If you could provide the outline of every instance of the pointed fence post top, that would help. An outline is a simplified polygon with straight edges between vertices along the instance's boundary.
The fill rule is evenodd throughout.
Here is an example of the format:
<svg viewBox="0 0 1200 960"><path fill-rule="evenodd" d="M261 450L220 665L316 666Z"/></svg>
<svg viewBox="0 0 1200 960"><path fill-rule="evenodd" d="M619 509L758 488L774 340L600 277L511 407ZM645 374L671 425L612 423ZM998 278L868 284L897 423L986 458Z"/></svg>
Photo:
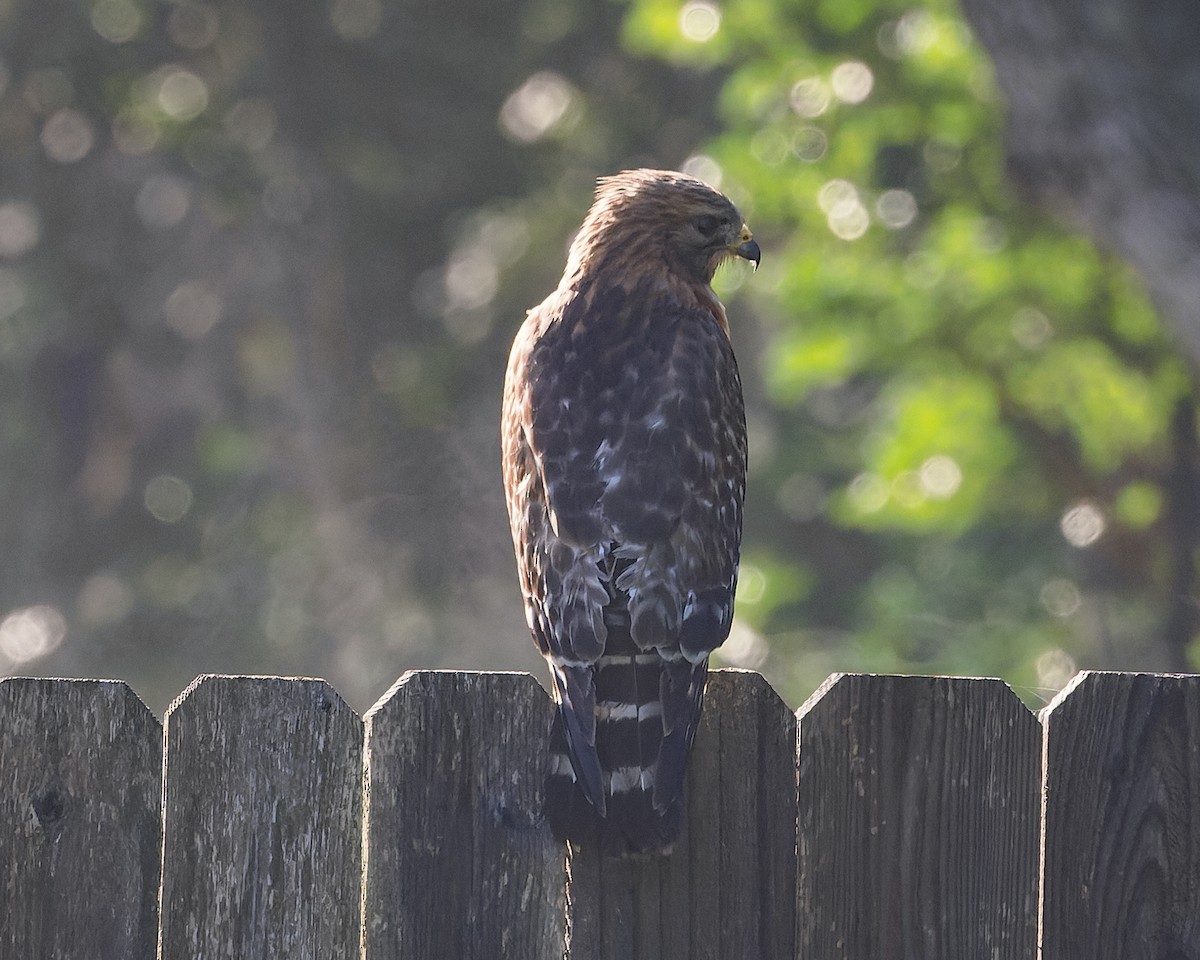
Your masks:
<svg viewBox="0 0 1200 960"><path fill-rule="evenodd" d="M1025 713L1027 726L1037 724L1037 716L1028 709L1008 684L1000 678L923 675L896 675L834 672L804 702L797 711L797 716L802 722L808 717L830 709L841 709L841 698L861 699L898 698L903 702L915 704L922 701L941 702L951 709L972 704L984 705L991 709L1007 704L1018 714Z"/></svg>
<svg viewBox="0 0 1200 960"><path fill-rule="evenodd" d="M709 671L706 697L718 696L726 700L742 701L746 700L778 706L787 710L784 701L766 678L758 671L740 668L724 667Z"/></svg>
<svg viewBox="0 0 1200 960"><path fill-rule="evenodd" d="M1119 702L1131 696L1156 697L1171 692L1200 697L1200 674L1186 674L1102 671L1081 671L1042 709L1041 718L1048 724L1060 721L1065 714L1077 709L1086 709L1092 701Z"/></svg>
<svg viewBox="0 0 1200 960"><path fill-rule="evenodd" d="M349 713L357 718L357 714L328 682L320 678L242 675L201 674L168 705L164 719L169 728L171 717L198 710L211 710L214 705L236 700L243 709L256 707L270 714L278 713L281 707L296 708L307 704L320 711L338 715Z"/></svg>
<svg viewBox="0 0 1200 960"><path fill-rule="evenodd" d="M157 724L158 720L137 694L125 681L109 679L14 677L0 678L0 704L8 699L36 700L61 705L77 705L87 702L107 705L107 709L123 708L128 716L140 716Z"/></svg>
<svg viewBox="0 0 1200 960"><path fill-rule="evenodd" d="M526 672L505 671L412 670L402 674L388 690L369 708L364 717L368 724L377 718L381 719L394 711L405 709L402 703L410 699L437 695L459 697L481 696L519 699L547 697L542 687L533 676Z"/></svg>

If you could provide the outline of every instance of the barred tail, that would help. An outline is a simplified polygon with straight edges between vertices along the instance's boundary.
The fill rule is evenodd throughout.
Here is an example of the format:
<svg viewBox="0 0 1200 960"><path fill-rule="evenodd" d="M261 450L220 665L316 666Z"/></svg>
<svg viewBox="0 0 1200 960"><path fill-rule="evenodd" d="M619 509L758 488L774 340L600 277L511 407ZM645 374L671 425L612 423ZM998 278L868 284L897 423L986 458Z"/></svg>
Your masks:
<svg viewBox="0 0 1200 960"><path fill-rule="evenodd" d="M550 658L560 702L552 735L550 765L546 788L546 813L557 837L583 843L594 837L610 853L658 850L676 840L682 824L686 767L701 709L708 660L693 664L677 653L673 657L639 649L631 638L627 611L616 601L605 610L608 638L603 655L591 665ZM580 712L589 710L595 728L588 721Z"/></svg>

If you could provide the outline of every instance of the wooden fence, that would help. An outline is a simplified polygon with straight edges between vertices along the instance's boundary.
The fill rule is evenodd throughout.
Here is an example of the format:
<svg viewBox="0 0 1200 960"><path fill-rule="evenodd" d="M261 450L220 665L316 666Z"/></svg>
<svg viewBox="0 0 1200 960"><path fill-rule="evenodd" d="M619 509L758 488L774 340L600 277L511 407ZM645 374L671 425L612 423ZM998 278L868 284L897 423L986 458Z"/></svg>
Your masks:
<svg viewBox="0 0 1200 960"><path fill-rule="evenodd" d="M833 676L793 715L758 674L722 670L712 676L691 770L688 826L671 855L617 860L555 844L538 814L551 705L534 679L520 674L423 672L407 674L362 720L321 680L203 676L172 705L162 726L123 683L85 680L0 680L0 960L305 960L431 958L622 960L797 957L814 960L1195 960L1200 957L1200 677L1084 673L1038 718L995 680L849 675Z"/></svg>

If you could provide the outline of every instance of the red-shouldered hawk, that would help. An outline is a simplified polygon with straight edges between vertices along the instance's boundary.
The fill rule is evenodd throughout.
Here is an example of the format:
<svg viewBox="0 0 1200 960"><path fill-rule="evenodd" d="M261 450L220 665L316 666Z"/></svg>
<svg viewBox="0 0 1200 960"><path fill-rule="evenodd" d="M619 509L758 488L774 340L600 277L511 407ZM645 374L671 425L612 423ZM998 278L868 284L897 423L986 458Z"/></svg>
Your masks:
<svg viewBox="0 0 1200 960"><path fill-rule="evenodd" d="M709 655L730 633L738 568L747 454L742 392L725 312L709 284L717 266L732 254L759 264L760 250L731 200L699 180L674 172L634 169L600 180L594 202L571 247L559 288L529 313L513 344L506 376L502 430L506 496L527 617L534 640L549 663L558 710L547 790L547 815L557 835L573 840L593 834L598 820L602 842L610 849L653 850L672 842L681 827L685 768L700 715Z"/></svg>

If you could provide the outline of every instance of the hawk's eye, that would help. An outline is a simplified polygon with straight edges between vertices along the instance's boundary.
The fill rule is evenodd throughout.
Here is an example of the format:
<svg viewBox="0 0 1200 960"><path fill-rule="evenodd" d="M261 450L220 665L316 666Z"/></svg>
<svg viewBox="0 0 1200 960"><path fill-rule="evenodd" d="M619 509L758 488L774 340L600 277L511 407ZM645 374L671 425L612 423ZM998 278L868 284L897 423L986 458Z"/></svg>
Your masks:
<svg viewBox="0 0 1200 960"><path fill-rule="evenodd" d="M720 220L717 216L709 214L705 214L696 218L695 225L699 232L705 236L710 236L714 234L720 225Z"/></svg>

